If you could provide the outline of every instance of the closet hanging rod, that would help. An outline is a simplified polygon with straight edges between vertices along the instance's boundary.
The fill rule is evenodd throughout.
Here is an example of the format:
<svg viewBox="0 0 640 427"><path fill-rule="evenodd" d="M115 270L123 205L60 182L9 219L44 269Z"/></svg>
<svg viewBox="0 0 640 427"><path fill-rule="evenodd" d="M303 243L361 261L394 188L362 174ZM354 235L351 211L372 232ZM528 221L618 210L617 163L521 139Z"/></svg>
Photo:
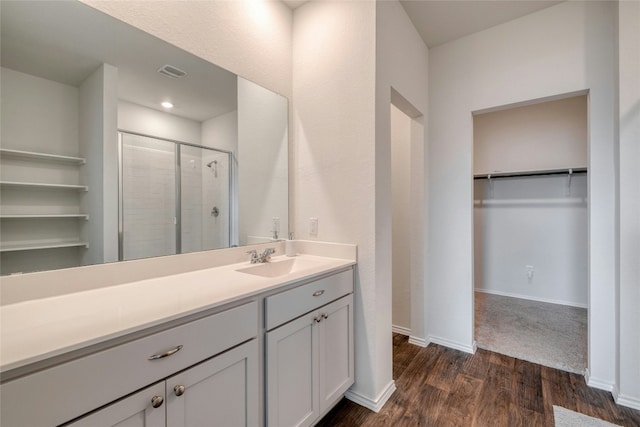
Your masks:
<svg viewBox="0 0 640 427"><path fill-rule="evenodd" d="M486 174L480 174L474 175L474 180L483 179L505 178L520 177L542 176L557 175L564 175L582 173L587 173L587 167L583 167L581 168L569 168L561 169L543 170L533 171L511 172L499 173L501 172Z"/></svg>

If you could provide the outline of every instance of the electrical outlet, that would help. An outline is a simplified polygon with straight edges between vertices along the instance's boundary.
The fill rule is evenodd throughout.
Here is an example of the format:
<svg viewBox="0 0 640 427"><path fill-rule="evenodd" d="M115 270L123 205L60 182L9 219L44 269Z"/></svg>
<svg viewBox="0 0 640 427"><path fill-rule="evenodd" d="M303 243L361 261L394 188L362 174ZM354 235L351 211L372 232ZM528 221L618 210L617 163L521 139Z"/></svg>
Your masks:
<svg viewBox="0 0 640 427"><path fill-rule="evenodd" d="M309 234L312 236L317 236L318 234L318 218L311 217L309 220Z"/></svg>
<svg viewBox="0 0 640 427"><path fill-rule="evenodd" d="M526 265L525 268L527 278L530 282L533 278L534 272L534 267L531 265Z"/></svg>

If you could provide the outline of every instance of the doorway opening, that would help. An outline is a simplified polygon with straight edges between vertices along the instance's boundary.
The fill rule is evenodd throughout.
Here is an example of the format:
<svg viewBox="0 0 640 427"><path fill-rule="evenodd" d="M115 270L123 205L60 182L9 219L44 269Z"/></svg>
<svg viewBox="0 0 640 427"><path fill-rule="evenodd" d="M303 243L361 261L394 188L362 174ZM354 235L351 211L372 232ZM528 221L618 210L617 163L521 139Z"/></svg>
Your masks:
<svg viewBox="0 0 640 427"><path fill-rule="evenodd" d="M392 330L394 334L394 343L399 339L408 339L412 344L426 346L426 340L424 324L424 288L425 202L425 156L423 115L395 90L391 89L390 121L391 205L391 226Z"/></svg>
<svg viewBox="0 0 640 427"><path fill-rule="evenodd" d="M478 347L559 369L582 374L587 369L588 245L588 189L587 185L588 113L587 94L575 95L474 114L474 283L475 337Z"/></svg>

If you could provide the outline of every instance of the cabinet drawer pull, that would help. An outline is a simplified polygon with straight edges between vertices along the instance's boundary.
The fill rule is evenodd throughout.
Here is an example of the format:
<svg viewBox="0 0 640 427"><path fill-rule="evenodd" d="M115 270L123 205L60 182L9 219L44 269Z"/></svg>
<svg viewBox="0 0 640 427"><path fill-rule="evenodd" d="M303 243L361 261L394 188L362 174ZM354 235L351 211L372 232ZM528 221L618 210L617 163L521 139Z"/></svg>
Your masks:
<svg viewBox="0 0 640 427"><path fill-rule="evenodd" d="M315 297L323 295L325 291L323 290L319 290L313 293L314 298Z"/></svg>
<svg viewBox="0 0 640 427"><path fill-rule="evenodd" d="M152 397L151 401L153 408L158 408L163 404L163 400L164 400L162 396L155 396L153 397Z"/></svg>
<svg viewBox="0 0 640 427"><path fill-rule="evenodd" d="M155 360L164 358L172 355L176 353L182 349L184 345L178 345L178 346L170 350L160 354L156 354L148 357L148 360Z"/></svg>

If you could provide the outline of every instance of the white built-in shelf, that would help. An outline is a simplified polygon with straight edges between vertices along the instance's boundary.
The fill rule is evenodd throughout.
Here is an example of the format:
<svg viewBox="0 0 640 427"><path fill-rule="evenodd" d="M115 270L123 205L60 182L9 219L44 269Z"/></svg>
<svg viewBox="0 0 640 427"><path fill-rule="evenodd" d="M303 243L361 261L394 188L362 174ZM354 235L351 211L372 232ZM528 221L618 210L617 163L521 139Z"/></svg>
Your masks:
<svg viewBox="0 0 640 427"><path fill-rule="evenodd" d="M67 218L75 218L87 220L89 219L89 214L0 214L0 219L30 219Z"/></svg>
<svg viewBox="0 0 640 427"><path fill-rule="evenodd" d="M39 189L50 189L69 190L84 191L88 191L88 187L81 185L55 184L44 183L26 182L4 181L0 181L0 185L6 187L17 187Z"/></svg>
<svg viewBox="0 0 640 427"><path fill-rule="evenodd" d="M88 242L74 241L44 241L42 242L31 242L9 243L4 243L0 248L0 252L4 252L25 251L30 250L53 249L59 248L80 247L88 248Z"/></svg>
<svg viewBox="0 0 640 427"><path fill-rule="evenodd" d="M86 163L86 159L78 157L66 156L44 153L24 151L19 150L5 149L0 149L0 156L10 158L25 158L44 161L69 163L71 164L82 165Z"/></svg>

